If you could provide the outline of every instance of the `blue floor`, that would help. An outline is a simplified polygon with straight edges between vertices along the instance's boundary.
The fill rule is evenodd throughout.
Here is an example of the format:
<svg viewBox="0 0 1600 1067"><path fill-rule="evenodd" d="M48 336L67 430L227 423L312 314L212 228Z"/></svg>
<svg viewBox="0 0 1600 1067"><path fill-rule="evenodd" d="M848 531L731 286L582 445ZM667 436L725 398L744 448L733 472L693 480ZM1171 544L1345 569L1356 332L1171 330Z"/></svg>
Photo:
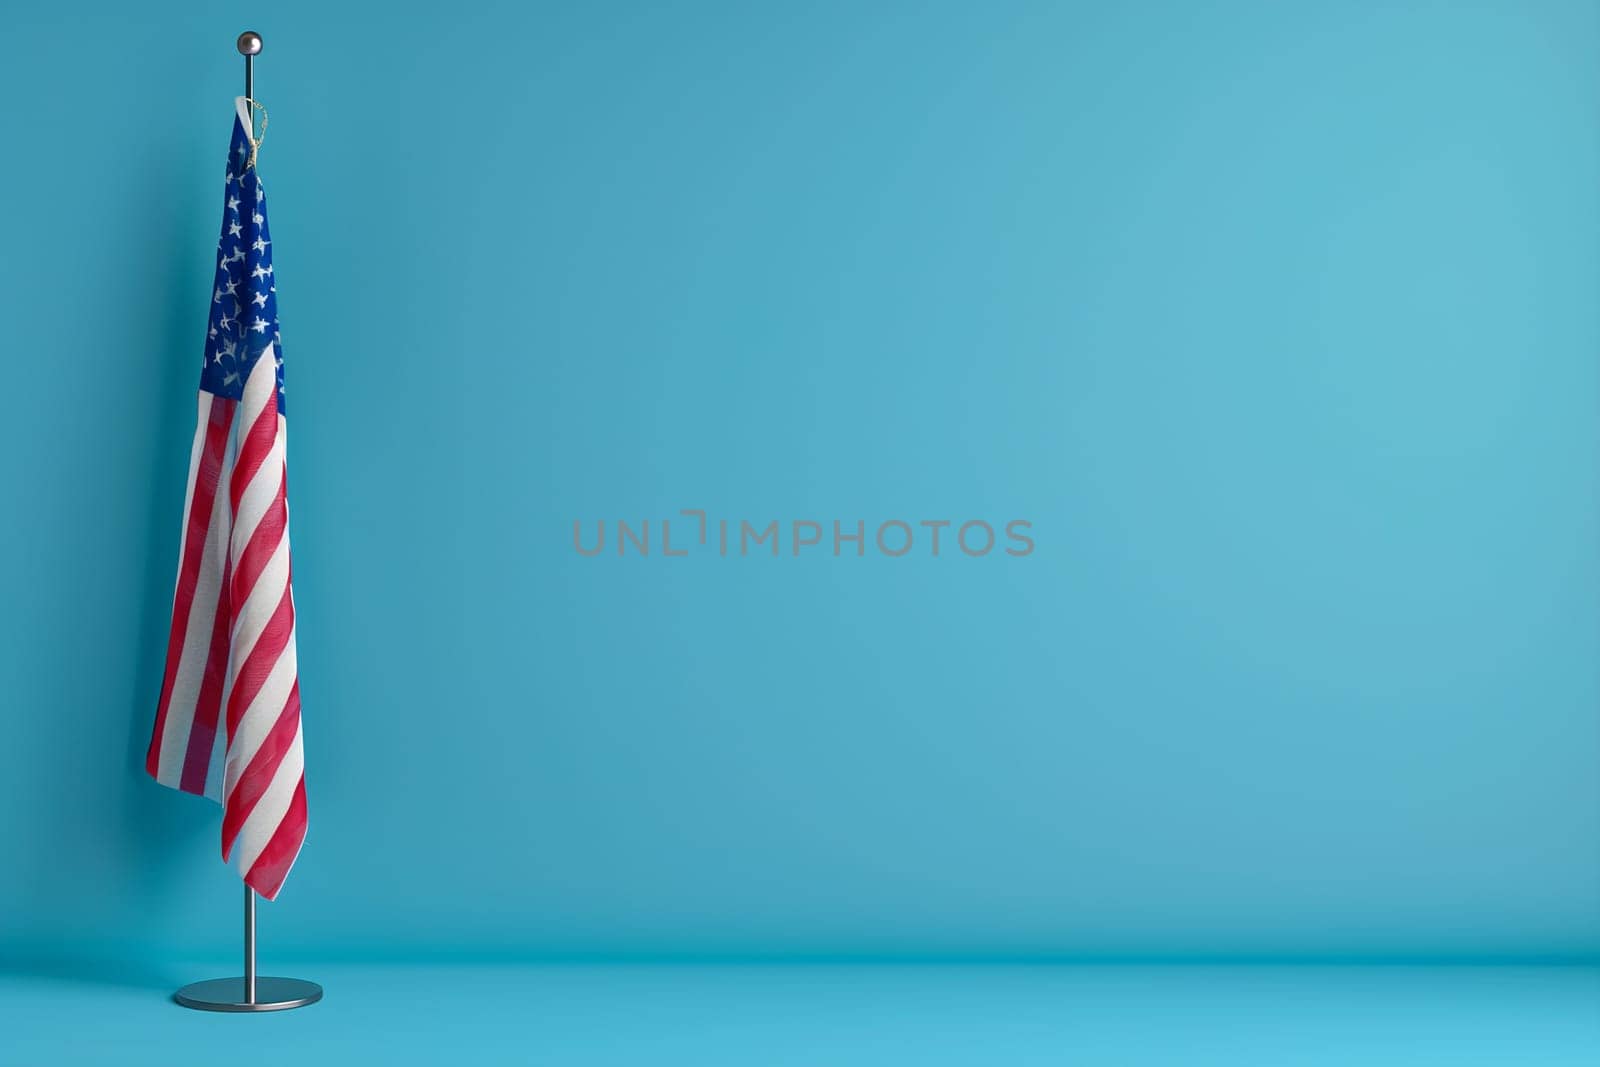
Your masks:
<svg viewBox="0 0 1600 1067"><path fill-rule="evenodd" d="M0 975L0 1064L276 1064L478 1064L647 1065L1084 1064L1369 1065L1392 1064L1600 1065L1600 969L1579 967L824 965L719 965L363 966L344 964L290 968L327 986L324 1002L298 1011L253 1017L209 1015L180 1009L168 1000L173 986L216 970L118 971L93 977L64 972Z"/></svg>

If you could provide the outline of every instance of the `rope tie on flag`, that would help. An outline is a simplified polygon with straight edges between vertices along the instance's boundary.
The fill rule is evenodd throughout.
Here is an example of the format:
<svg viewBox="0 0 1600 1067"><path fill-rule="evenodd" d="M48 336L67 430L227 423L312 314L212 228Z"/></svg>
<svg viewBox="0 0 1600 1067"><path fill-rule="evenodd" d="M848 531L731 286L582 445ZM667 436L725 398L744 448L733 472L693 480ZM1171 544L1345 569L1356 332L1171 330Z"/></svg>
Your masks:
<svg viewBox="0 0 1600 1067"><path fill-rule="evenodd" d="M251 109L252 119L252 130L257 129L254 116L256 111L260 111L259 137L249 137L251 148L249 158L246 164L246 169L254 168L257 160L257 154L263 142L268 122L267 111L263 105L247 96L245 100Z"/></svg>

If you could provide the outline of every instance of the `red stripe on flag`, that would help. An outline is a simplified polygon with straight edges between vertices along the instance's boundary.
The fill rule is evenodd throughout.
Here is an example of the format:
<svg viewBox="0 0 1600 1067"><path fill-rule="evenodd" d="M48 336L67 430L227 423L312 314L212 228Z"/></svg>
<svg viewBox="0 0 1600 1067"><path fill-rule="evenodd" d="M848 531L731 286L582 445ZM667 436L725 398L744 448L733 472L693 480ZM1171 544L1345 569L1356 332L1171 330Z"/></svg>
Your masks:
<svg viewBox="0 0 1600 1067"><path fill-rule="evenodd" d="M286 584L279 603L245 660L235 672L233 687L229 695L227 713L227 739L231 747L240 720L255 698L285 649L293 629L294 612L290 590Z"/></svg>
<svg viewBox="0 0 1600 1067"><path fill-rule="evenodd" d="M242 552L233 579L237 588L235 592L239 603L243 604L283 539L287 524L287 511L284 485L281 478L276 495L265 511Z"/></svg>
<svg viewBox="0 0 1600 1067"><path fill-rule="evenodd" d="M300 697L296 681L277 719L226 800L222 831L222 853L224 861L228 860L239 831L269 786L285 755L290 751L300 724Z"/></svg>
<svg viewBox="0 0 1600 1067"><path fill-rule="evenodd" d="M241 444L233 470L230 489L233 506L238 510L243 494L270 453L277 431L276 390L270 394L265 405L248 430Z"/></svg>
<svg viewBox="0 0 1600 1067"><path fill-rule="evenodd" d="M298 783L288 810L266 846L245 876L244 881L269 901L275 899L304 841L307 823L307 815L304 780L303 775Z"/></svg>
<svg viewBox="0 0 1600 1067"><path fill-rule="evenodd" d="M193 794L204 795L216 733L230 650L231 613L230 608L231 558L225 564L212 626L211 642L190 732L179 789Z"/></svg>
<svg viewBox="0 0 1600 1067"><path fill-rule="evenodd" d="M163 685L146 765L149 775L158 776L162 743L172 694L181 660L191 610L223 463L235 402L212 395L205 440L197 469L191 499L184 551L176 590Z"/></svg>

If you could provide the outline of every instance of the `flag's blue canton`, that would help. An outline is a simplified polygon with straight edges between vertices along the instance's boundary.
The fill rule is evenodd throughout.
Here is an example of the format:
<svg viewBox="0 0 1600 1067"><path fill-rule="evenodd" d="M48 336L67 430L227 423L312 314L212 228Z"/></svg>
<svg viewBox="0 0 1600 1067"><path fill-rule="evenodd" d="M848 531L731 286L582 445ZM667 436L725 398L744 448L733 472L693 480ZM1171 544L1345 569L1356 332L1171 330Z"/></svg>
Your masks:
<svg viewBox="0 0 1600 1067"><path fill-rule="evenodd" d="M228 162L224 213L200 389L235 399L241 399L245 381L269 345L276 363L279 413L284 412L283 367L265 197L255 167L249 165L251 146L241 122L236 116Z"/></svg>

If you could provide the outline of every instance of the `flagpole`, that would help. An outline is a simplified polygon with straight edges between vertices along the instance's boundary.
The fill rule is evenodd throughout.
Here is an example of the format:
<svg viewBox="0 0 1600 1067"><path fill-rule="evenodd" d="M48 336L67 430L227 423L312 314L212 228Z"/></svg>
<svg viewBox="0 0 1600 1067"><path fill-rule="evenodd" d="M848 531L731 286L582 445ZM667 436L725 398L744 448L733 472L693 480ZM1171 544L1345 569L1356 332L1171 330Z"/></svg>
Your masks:
<svg viewBox="0 0 1600 1067"><path fill-rule="evenodd" d="M194 1009L225 1012L259 1012L291 1009L315 1003L322 998L323 990L317 983L293 978L258 976L256 962L256 894L247 882L244 887L243 976L205 980L186 985L173 994L177 1004ZM246 31L237 37L236 48L245 60L245 98L253 100L253 58L263 50L262 36L253 31Z"/></svg>
<svg viewBox="0 0 1600 1067"><path fill-rule="evenodd" d="M249 1004L255 1004L257 1000L257 985L255 939L256 931L256 908L255 893L247 883L244 890L245 899L244 952L244 1001Z"/></svg>

